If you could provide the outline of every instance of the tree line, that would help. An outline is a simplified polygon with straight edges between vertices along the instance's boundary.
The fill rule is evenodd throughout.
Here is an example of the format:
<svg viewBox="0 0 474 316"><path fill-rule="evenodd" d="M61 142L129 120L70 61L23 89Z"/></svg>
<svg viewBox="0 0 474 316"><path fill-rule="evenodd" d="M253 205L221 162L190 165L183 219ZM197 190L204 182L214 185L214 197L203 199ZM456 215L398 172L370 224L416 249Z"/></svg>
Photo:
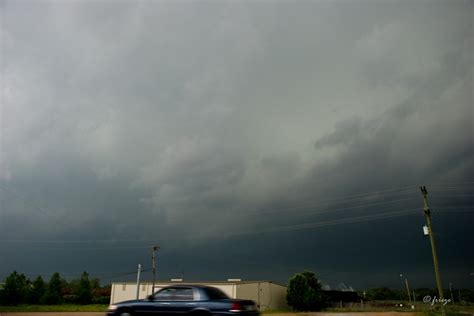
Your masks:
<svg viewBox="0 0 474 316"><path fill-rule="evenodd" d="M290 278L288 284L286 298L288 305L295 311L303 312L310 311L319 311L331 305L331 303L337 303L340 301L351 302L370 301L401 301L408 302L408 294L406 290L398 289L391 289L387 287L375 288L369 289L365 291L360 291L349 293L346 291L337 291L323 290L320 282L314 272L308 271L297 273ZM474 291L470 289L444 289L444 293L445 299L449 299L450 303L459 304L469 304L474 302ZM438 297L438 293L436 289L422 288L411 290L410 297L411 300L415 299L418 302L422 302L424 297L429 297L431 298ZM351 295L341 295L343 294L353 294Z"/></svg>
<svg viewBox="0 0 474 316"><path fill-rule="evenodd" d="M382 287L380 288L375 288L369 289L360 293L363 298L367 300L401 300L408 301L408 294L406 290L396 289L391 289L387 287ZM454 303L474 302L474 291L469 289L455 289L451 290L447 289L443 289L444 295L446 299L451 299ZM415 299L417 301L422 301L424 297L428 296L432 297L439 297L437 289L423 288L418 288L410 290L411 300Z"/></svg>
<svg viewBox="0 0 474 316"><path fill-rule="evenodd" d="M101 287L99 279L90 279L87 272L83 272L79 279L75 279L69 282L62 278L58 272L54 273L50 278L49 282L45 282L40 275L32 281L23 274L13 271L4 281L0 286L0 304L7 305L32 304L58 305L61 304L79 304L83 305L90 304L108 304L110 299L110 286Z"/></svg>

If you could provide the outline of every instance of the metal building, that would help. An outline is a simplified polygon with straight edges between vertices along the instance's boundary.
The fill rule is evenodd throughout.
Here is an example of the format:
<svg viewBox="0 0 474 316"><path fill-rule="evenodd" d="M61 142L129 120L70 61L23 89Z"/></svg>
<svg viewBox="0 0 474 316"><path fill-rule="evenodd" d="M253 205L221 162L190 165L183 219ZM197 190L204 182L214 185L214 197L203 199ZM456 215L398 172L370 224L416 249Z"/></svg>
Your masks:
<svg viewBox="0 0 474 316"><path fill-rule="evenodd" d="M273 310L287 308L286 295L287 287L270 281L242 281L236 280L209 282L166 282L158 281L155 285L155 291L167 286L179 284L199 284L211 286L221 289L225 293L231 298L250 299L256 302L258 307L261 311L270 309ZM128 300L136 299L137 292L136 283L132 282L113 282L112 284L110 304ZM139 297L141 300L152 294L152 282L140 282Z"/></svg>

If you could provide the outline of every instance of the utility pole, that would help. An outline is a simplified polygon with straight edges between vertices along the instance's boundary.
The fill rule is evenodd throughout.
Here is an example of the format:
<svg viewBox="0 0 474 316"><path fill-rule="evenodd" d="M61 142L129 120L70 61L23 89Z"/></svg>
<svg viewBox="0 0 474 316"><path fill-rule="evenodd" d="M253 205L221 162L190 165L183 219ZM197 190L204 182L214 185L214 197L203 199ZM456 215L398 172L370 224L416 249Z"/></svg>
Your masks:
<svg viewBox="0 0 474 316"><path fill-rule="evenodd" d="M454 299L452 291L452 283L449 283L449 289L451 297L451 302L454 303Z"/></svg>
<svg viewBox="0 0 474 316"><path fill-rule="evenodd" d="M136 298L138 301L139 297L139 293L140 279L141 268L141 264L138 264L137 278L136 287L137 288L136 291Z"/></svg>
<svg viewBox="0 0 474 316"><path fill-rule="evenodd" d="M428 228L431 245L433 259L435 272L436 282L438 290L439 298L442 302L444 300L444 296L439 267L435 239L432 225L431 212L428 205L427 197L428 193L425 185L420 188L423 196L424 208L423 208ZM442 305L442 311L444 316L444 305Z"/></svg>
<svg viewBox="0 0 474 316"><path fill-rule="evenodd" d="M153 276L152 289L152 294L153 294L155 290L156 272L156 252L160 247L156 245L154 246L152 246L152 272Z"/></svg>
<svg viewBox="0 0 474 316"><path fill-rule="evenodd" d="M412 302L410 292L409 286L407 278L405 278L405 283L407 291L409 302L411 306L412 304Z"/></svg>

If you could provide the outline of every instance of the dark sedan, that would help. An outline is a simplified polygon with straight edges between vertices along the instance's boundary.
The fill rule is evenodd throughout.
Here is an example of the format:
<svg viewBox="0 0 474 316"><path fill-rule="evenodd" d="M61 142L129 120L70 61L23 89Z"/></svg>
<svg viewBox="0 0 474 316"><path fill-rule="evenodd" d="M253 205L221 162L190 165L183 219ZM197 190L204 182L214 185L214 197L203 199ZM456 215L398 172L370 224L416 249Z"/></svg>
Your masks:
<svg viewBox="0 0 474 316"><path fill-rule="evenodd" d="M192 316L258 316L259 313L254 302L250 300L232 299L220 290L216 288L208 286L186 285L166 287L143 300L132 300L110 305L107 314L109 316L134 316L145 315L176 316L184 314L189 314Z"/></svg>

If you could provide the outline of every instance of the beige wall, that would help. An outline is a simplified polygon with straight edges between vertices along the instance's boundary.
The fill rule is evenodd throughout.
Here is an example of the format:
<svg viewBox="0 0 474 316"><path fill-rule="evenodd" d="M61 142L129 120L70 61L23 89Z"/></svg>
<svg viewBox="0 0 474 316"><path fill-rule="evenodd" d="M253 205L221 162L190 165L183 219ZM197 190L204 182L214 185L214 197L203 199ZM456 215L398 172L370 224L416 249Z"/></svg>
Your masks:
<svg viewBox="0 0 474 316"><path fill-rule="evenodd" d="M269 283L270 285L270 290L271 296L269 299L271 309L284 309L288 308L288 305L286 300L287 288L288 287L277 284L273 283Z"/></svg>
<svg viewBox="0 0 474 316"><path fill-rule="evenodd" d="M272 309L271 310L281 309L287 307L286 298L286 287L274 283L268 282L257 282L253 283L247 283L237 284L237 298L250 299L256 302L261 311Z"/></svg>
<svg viewBox="0 0 474 316"><path fill-rule="evenodd" d="M273 310L285 308L287 307L286 300L286 287L281 285L269 282L250 282L218 283L200 283L206 285L215 287L220 289L231 298L248 299L255 301L259 307L260 310ZM132 300L136 298L136 284L131 282L124 282L120 283L112 283L110 304L128 300ZM152 293L152 284L147 282L140 284L139 295L139 299L143 299ZM181 283L157 283L155 286L155 291L161 289L162 287Z"/></svg>
<svg viewBox="0 0 474 316"><path fill-rule="evenodd" d="M240 284L236 285L237 294L236 292L236 297L240 299L249 299L255 301L260 310L261 306L261 302L259 299L259 283L244 283Z"/></svg>
<svg viewBox="0 0 474 316"><path fill-rule="evenodd" d="M136 299L136 284L132 283L112 283L111 295L110 304L111 304L123 301ZM139 299L143 299L147 297L147 296L151 294L151 284L141 284L139 291Z"/></svg>

